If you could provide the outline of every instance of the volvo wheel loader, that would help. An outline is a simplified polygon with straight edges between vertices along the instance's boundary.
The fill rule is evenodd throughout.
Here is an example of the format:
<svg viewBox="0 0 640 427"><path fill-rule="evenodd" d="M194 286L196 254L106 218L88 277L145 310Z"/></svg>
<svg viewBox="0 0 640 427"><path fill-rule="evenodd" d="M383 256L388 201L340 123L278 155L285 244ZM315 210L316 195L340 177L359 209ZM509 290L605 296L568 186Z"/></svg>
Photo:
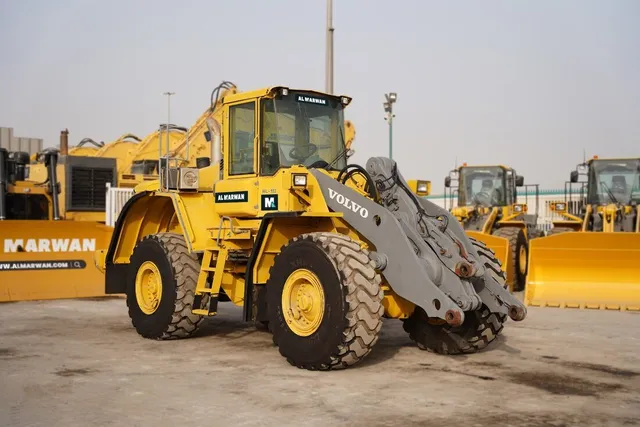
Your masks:
<svg viewBox="0 0 640 427"><path fill-rule="evenodd" d="M538 213L539 190L537 184L524 185L524 177L517 175L513 168L501 165L481 166L469 166L465 163L452 171L445 179L445 204L448 198L451 213L461 222L467 234L478 240L482 241L497 254L507 274L507 283L511 291L520 291L524 289L528 267L528 255L529 241L541 234L536 228ZM528 213L528 188L534 189L536 211L533 215ZM524 187L527 200L523 203L518 203L517 187ZM454 208L454 196L457 202Z"/></svg>
<svg viewBox="0 0 640 427"><path fill-rule="evenodd" d="M108 246L113 228L104 225L106 183L116 185L116 159L87 156L68 155L65 130L61 136L61 150L48 149L41 153L42 163L30 164L29 153L9 152L0 148L0 302L10 301L104 296L103 274L95 267L94 252ZM38 171L45 168L44 174Z"/></svg>
<svg viewBox="0 0 640 427"><path fill-rule="evenodd" d="M139 185L119 215L108 250L96 251L96 265L105 272L105 293L126 293L129 317L140 336L163 340L191 337L205 318L217 314L220 303L226 301L243 307L243 321L267 325L282 356L292 365L311 370L328 370L349 367L366 357L377 342L383 318L401 319L408 334L420 348L443 354L473 353L486 347L501 331L507 318L524 320L527 308L507 290L500 262L482 242L469 237L450 213L413 193L392 159L371 157L365 166L349 163L344 134L344 110L351 98L279 86L224 96L221 123L213 123L211 162L201 162L199 168L171 166L171 158L161 163L160 180ZM294 126L277 126L287 121Z"/></svg>
<svg viewBox="0 0 640 427"><path fill-rule="evenodd" d="M630 159L615 158L601 159L595 157L577 166L570 174L570 180L565 186L565 200L553 203L550 208L563 218L553 222L553 227L544 238L539 238L532 242L530 256L530 271L526 282L525 303L531 306L640 311L640 217L638 205L640 201L640 158ZM573 188L576 184L580 189L578 204L572 200Z"/></svg>

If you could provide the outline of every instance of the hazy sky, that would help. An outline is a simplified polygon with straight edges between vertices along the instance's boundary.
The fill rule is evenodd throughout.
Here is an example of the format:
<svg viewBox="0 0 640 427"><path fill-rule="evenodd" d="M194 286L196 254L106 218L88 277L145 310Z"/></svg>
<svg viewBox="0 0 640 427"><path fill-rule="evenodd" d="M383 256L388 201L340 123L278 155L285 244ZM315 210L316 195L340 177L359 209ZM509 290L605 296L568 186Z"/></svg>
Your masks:
<svg viewBox="0 0 640 427"><path fill-rule="evenodd" d="M442 192L444 177L457 162L510 164L531 183L560 188L586 149L587 156L640 156L640 1L543 0L539 1L394 1L334 0L335 91L355 98L345 114L355 124L357 133L352 161L363 163L371 156L388 155L388 127L382 107L385 92L395 91L394 157L406 179L421 178L433 180L435 193ZM18 136L44 137L46 146L57 144L60 130L68 127L72 145L84 137L107 141L129 131L142 137L166 120L166 91L172 91L172 122L189 127L209 104L210 91L222 80L230 80L243 90L275 85L324 90L326 1L322 0L217 1L69 0L0 0L0 126L13 127Z"/></svg>

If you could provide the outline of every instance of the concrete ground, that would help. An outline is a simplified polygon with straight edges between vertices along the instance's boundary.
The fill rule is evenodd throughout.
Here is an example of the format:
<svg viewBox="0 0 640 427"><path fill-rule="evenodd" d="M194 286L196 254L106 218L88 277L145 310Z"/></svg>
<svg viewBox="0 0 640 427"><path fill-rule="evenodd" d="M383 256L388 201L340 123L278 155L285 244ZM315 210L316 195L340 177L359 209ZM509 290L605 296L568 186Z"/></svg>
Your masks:
<svg viewBox="0 0 640 427"><path fill-rule="evenodd" d="M403 331L399 321L386 321L378 344L365 361L347 370L332 372L311 372L291 367L274 348L269 334L240 323L240 309L223 304L220 315L207 321L199 336L188 340L161 342L139 338L129 321L124 301L120 299L9 303L0 305L0 426L234 426L433 426L452 425L475 426L605 426L640 425L640 314L630 313L529 308L529 317L521 323L508 321L501 337L484 352L467 356L439 356L419 350Z"/></svg>

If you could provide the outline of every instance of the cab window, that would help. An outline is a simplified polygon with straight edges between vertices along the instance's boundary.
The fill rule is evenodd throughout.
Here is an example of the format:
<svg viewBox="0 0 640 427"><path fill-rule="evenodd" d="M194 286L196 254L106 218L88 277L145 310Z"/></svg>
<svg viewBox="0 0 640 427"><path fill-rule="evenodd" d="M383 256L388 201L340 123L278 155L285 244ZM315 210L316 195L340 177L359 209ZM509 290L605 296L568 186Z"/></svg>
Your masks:
<svg viewBox="0 0 640 427"><path fill-rule="evenodd" d="M254 114L255 112L255 102L252 101L247 103L235 105L229 107L229 121L230 137L229 141L230 153L230 159L229 174L234 175L251 174L255 173L254 166L254 150L255 128Z"/></svg>

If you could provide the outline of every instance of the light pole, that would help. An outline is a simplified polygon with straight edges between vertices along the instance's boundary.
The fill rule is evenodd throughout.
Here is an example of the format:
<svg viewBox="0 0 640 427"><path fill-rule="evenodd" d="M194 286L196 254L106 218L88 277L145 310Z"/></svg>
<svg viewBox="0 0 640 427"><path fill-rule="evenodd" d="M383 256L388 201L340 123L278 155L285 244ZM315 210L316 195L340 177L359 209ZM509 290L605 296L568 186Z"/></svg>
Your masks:
<svg viewBox="0 0 640 427"><path fill-rule="evenodd" d="M326 80L325 84L327 93L333 94L333 35L334 29L332 23L332 0L327 0L327 13L326 36L326 56L325 60L326 64Z"/></svg>
<svg viewBox="0 0 640 427"><path fill-rule="evenodd" d="M383 104L384 110L386 114L385 120L387 120L389 125L389 158L392 159L392 123L395 116L393 113L393 105L397 99L397 93L393 92L391 92L385 95L386 100Z"/></svg>

